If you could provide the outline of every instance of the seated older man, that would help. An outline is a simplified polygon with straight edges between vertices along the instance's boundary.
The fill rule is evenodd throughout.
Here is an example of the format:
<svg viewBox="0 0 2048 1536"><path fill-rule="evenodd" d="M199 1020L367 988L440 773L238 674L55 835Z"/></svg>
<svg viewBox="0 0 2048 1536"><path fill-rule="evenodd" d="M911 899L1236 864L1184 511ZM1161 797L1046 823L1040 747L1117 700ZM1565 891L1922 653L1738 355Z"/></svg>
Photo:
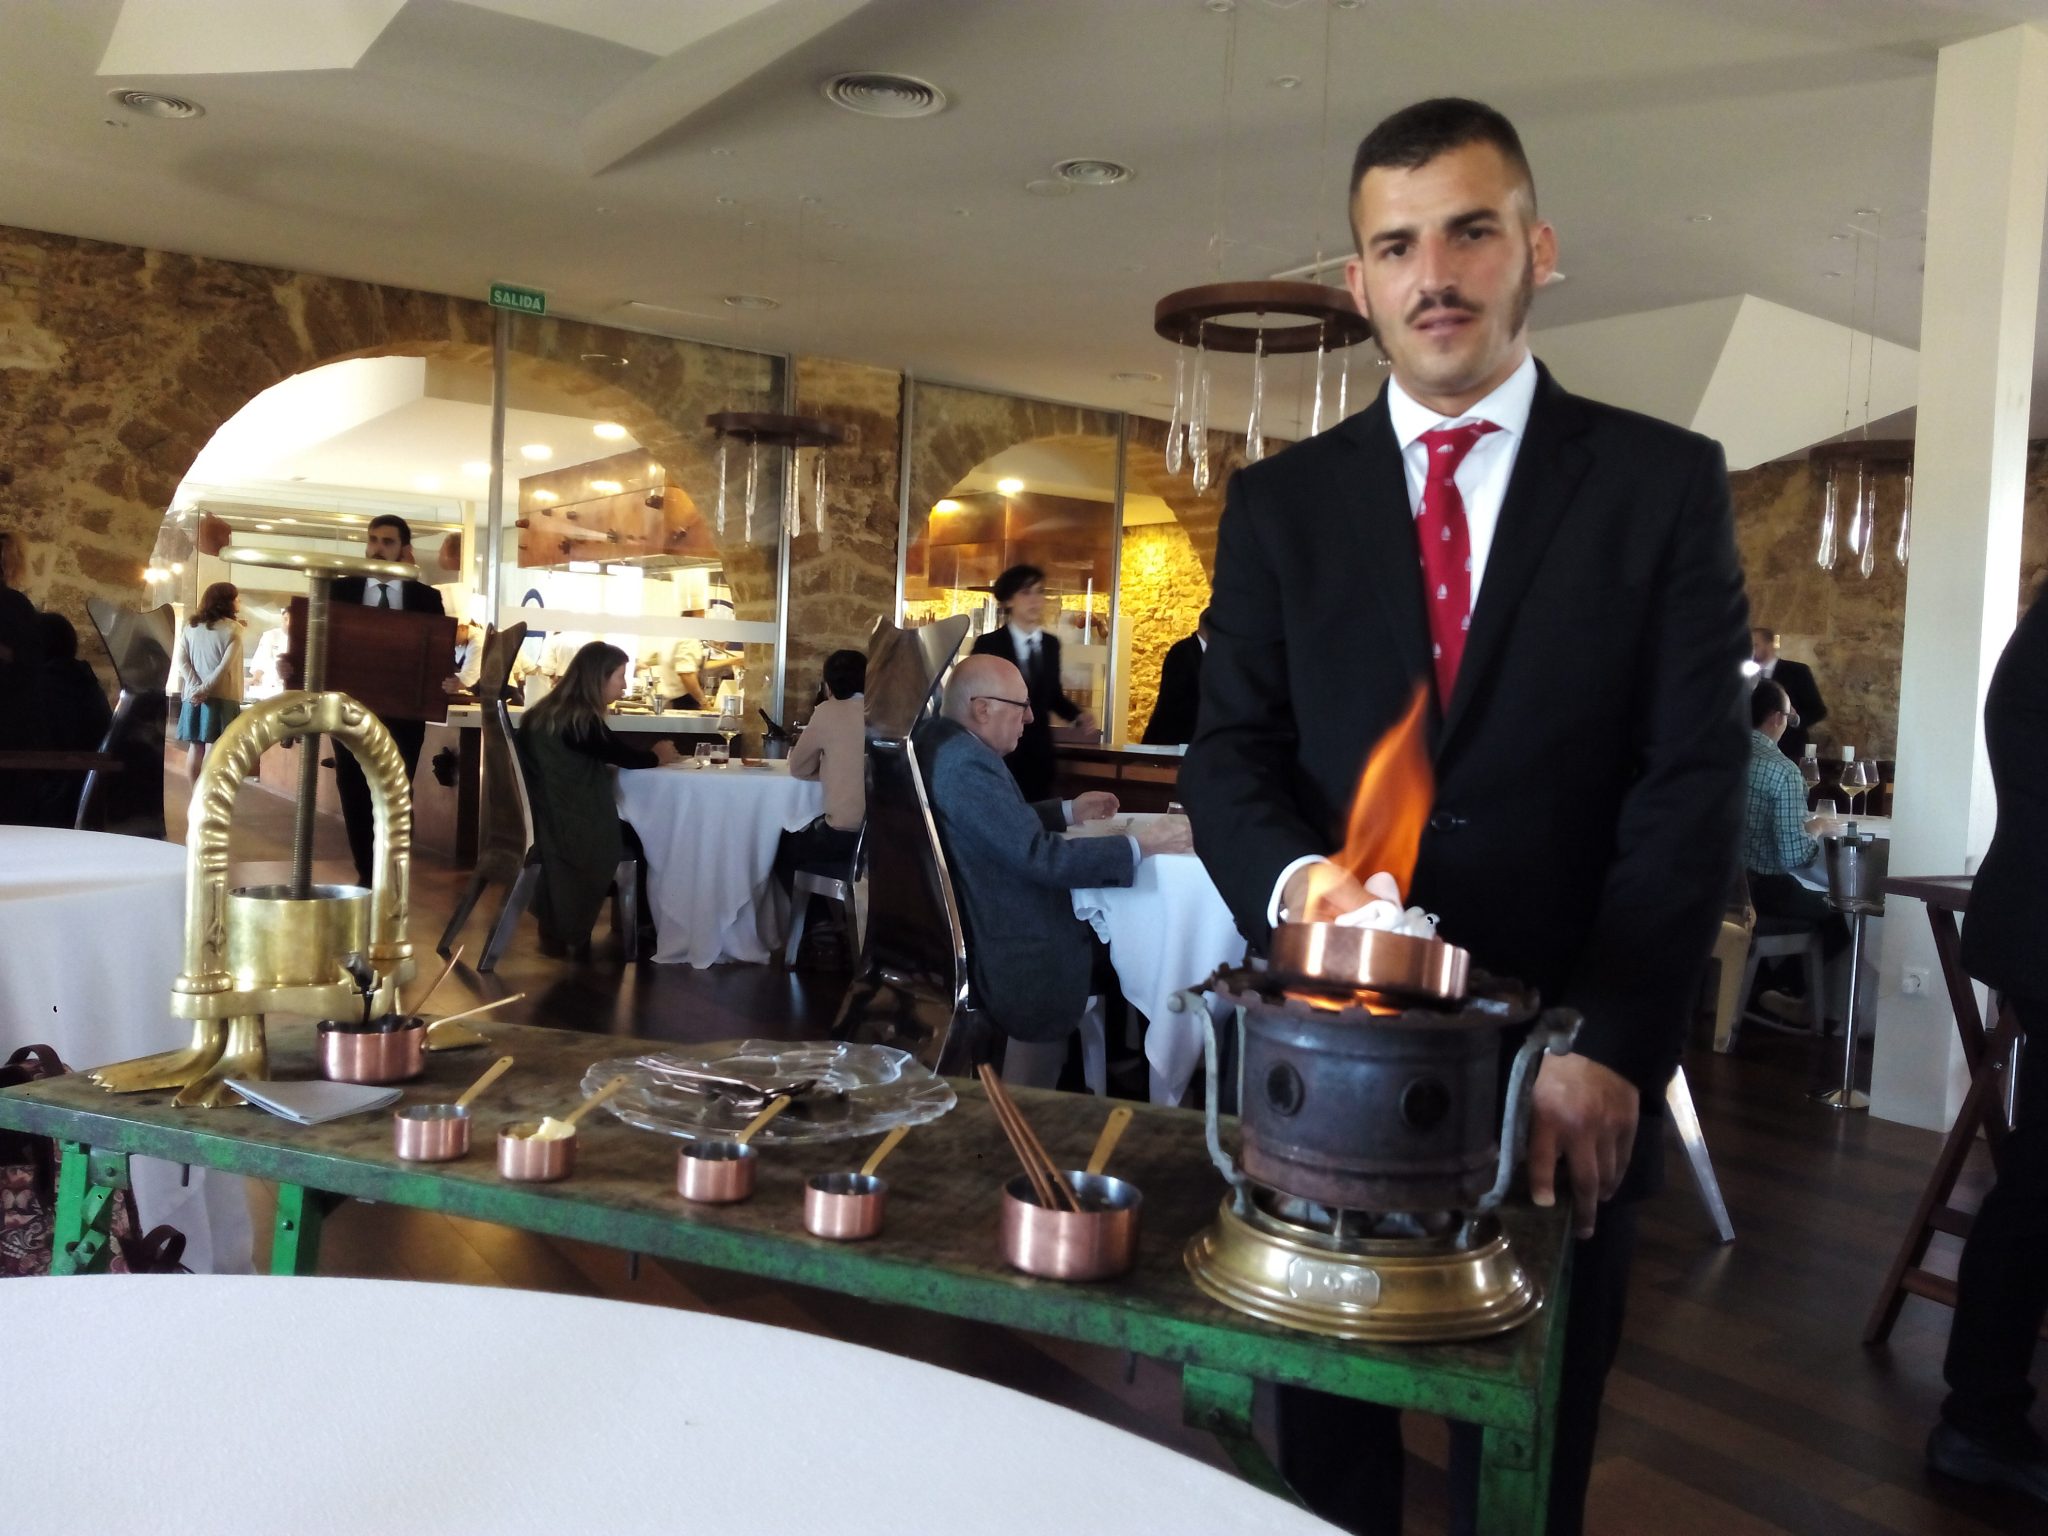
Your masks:
<svg viewBox="0 0 2048 1536"><path fill-rule="evenodd" d="M1135 834L1068 839L1061 834L1071 824L1104 818L1117 811L1115 796L1097 791L1063 802L1027 803L1005 763L1032 714L1026 686L1018 668L1005 658L983 655L963 659L946 683L942 718L920 727L914 738L967 935L970 969L979 1003L1010 1041L1004 1071L1016 1081L1051 1085L1092 991L1106 991L1113 978L1094 932L1073 914L1069 892L1076 887L1128 886L1145 854L1189 851L1192 842L1184 818L1147 820Z"/></svg>
<svg viewBox="0 0 2048 1536"><path fill-rule="evenodd" d="M1752 730L1744 832L1744 860L1752 904L1760 920L1770 919L1786 926L1819 928L1825 957L1831 961L1849 944L1846 921L1829 907L1824 896L1802 884L1792 871L1812 865L1821 847L1813 834L1829 824L1827 818L1807 815L1805 786L1797 765L1779 750L1780 738L1799 720L1783 687L1768 677L1758 679L1751 697ZM1819 1001L1787 990L1766 991L1757 1001L1770 1013L1793 1023L1814 1022Z"/></svg>

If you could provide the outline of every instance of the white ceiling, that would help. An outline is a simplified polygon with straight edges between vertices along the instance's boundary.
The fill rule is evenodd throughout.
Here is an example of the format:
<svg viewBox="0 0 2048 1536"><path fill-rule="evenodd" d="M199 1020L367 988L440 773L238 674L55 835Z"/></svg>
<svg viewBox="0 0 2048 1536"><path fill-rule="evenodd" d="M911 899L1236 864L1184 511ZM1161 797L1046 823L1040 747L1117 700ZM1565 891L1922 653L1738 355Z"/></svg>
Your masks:
<svg viewBox="0 0 2048 1536"><path fill-rule="evenodd" d="M844 356L950 381L1164 415L1173 351L1150 333L1151 305L1164 292L1215 276L1265 276L1342 250L1344 181L1355 139L1385 112L1428 93L1476 94L1510 112L1523 131L1570 280L1538 299L1539 328L1747 294L1836 321L1850 318L1843 234L1858 208L1882 210L1874 332L1907 347L1916 342L1935 52L2022 19L2048 23L2048 0L1543 0L1239 0L1233 15L1178 0L292 0L7 0L0 60L0 223L478 296L496 279L546 288L553 311L762 348ZM901 70L942 87L948 110L915 122L858 119L825 103L819 83L844 69ZM1137 171L1127 185L1042 198L1024 190L1061 158L1122 159ZM130 116L108 102L111 87L150 87L198 100L207 116L182 124ZM1303 389L1282 375L1268 429L1294 436ZM740 291L779 298L779 310L741 316L720 301ZM1234 87L1225 106L1222 67L1235 26ZM2039 346L2037 394L2048 393L2048 345ZM1128 370L1163 373L1164 384L1113 380ZM1328 135L1319 126L1326 58Z"/></svg>

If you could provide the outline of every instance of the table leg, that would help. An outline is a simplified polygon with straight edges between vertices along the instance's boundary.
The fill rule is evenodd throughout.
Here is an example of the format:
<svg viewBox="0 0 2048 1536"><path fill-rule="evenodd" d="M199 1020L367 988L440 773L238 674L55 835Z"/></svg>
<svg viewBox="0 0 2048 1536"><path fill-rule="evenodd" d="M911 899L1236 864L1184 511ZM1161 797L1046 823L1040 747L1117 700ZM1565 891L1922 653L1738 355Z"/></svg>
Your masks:
<svg viewBox="0 0 2048 1536"><path fill-rule="evenodd" d="M273 1275L311 1275L317 1272L320 1239L325 1216L346 1197L295 1185L279 1185L270 1271Z"/></svg>
<svg viewBox="0 0 2048 1536"><path fill-rule="evenodd" d="M79 1142L63 1141L59 1145L61 1159L57 1185L57 1202L53 1220L51 1275L71 1275L105 1272L113 1257L111 1226L119 1194L129 1187L127 1155L95 1150Z"/></svg>
<svg viewBox="0 0 2048 1536"><path fill-rule="evenodd" d="M1251 1378L1189 1364L1183 1368L1182 1397L1184 1423L1214 1435L1240 1474L1251 1484L1298 1505L1298 1498L1254 1437L1252 1425L1254 1383Z"/></svg>
<svg viewBox="0 0 2048 1536"><path fill-rule="evenodd" d="M1478 1493L1478 1529L1490 1536L1542 1536L1546 1526L1549 1476L1549 1434L1487 1426L1483 1431Z"/></svg>

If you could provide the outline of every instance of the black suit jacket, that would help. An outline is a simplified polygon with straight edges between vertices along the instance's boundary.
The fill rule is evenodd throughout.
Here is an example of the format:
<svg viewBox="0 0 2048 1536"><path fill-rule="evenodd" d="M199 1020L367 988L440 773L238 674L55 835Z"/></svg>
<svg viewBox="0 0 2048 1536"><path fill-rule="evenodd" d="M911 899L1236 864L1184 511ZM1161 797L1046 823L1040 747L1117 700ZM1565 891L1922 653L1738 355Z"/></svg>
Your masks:
<svg viewBox="0 0 2048 1536"><path fill-rule="evenodd" d="M1787 729L1780 741L1780 748L1787 756L1796 760L1803 757L1810 730L1826 719L1828 712L1810 668L1801 663L1780 657L1773 668L1772 677L1784 690L1792 707L1800 717L1800 725Z"/></svg>
<svg viewBox="0 0 2048 1536"><path fill-rule="evenodd" d="M1199 636L1189 635L1170 647L1162 663L1160 684L1155 706L1142 737L1143 745L1177 745L1189 742L1194 734L1199 711L1203 649Z"/></svg>
<svg viewBox="0 0 2048 1536"><path fill-rule="evenodd" d="M1997 799L1997 820L1991 844L1973 881L1962 937L1961 958L1967 972L2000 992L2037 1001L2048 999L2048 826L2048 622L2048 594L2035 600L2005 648L1988 690L1985 711L1986 742Z"/></svg>
<svg viewBox="0 0 2048 1536"><path fill-rule="evenodd" d="M1586 1017L1578 1049L1636 1083L1653 1114L1672 1071L1734 871L1748 733L1741 712L1747 612L1720 447L1683 429L1568 395L1543 371L1488 558L1454 695L1430 720L1436 791L1411 894L1486 971L1519 978ZM1376 404L1336 428L1233 476L1219 538L1200 726L1178 779L1200 853L1248 938L1263 940L1276 877L1296 858L1336 850L1365 755L1433 674L1408 484L1383 392Z"/></svg>
<svg viewBox="0 0 2048 1536"><path fill-rule="evenodd" d="M404 611L419 612L439 615L446 613L442 597L436 587L413 579L399 582L399 608ZM359 606L363 604L368 579L358 576L344 576L334 579L330 589L330 600L335 603L344 603Z"/></svg>
<svg viewBox="0 0 2048 1536"><path fill-rule="evenodd" d="M1051 716L1070 722L1079 716L1081 708L1064 693L1061 681L1060 642L1049 630L1040 630L1035 665L1027 670L1019 663L1016 648L1007 624L977 638L971 653L998 656L1020 666L1032 705L1033 717L1025 726L1016 748L1005 759L1026 800L1041 800L1051 793L1055 771L1055 752L1051 734Z"/></svg>

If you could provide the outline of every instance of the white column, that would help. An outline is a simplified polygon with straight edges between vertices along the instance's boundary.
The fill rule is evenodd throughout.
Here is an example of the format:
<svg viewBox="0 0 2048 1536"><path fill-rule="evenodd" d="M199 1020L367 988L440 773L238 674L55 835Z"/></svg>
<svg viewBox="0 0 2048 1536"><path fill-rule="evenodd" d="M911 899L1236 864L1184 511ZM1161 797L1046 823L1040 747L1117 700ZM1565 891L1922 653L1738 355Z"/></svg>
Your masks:
<svg viewBox="0 0 2048 1536"><path fill-rule="evenodd" d="M2016 622L2026 446L2048 166L2048 30L2024 25L1945 48L1938 61L1921 326L1913 537L1907 596L1897 768L1896 834L1888 865L1895 876L1972 873L1989 842L1996 814L1982 732L1982 706L1992 669ZM1887 1118L1938 1129L1951 1124L1966 1084L1964 1066L1922 905L1891 897L1885 922L1871 1108Z"/></svg>

